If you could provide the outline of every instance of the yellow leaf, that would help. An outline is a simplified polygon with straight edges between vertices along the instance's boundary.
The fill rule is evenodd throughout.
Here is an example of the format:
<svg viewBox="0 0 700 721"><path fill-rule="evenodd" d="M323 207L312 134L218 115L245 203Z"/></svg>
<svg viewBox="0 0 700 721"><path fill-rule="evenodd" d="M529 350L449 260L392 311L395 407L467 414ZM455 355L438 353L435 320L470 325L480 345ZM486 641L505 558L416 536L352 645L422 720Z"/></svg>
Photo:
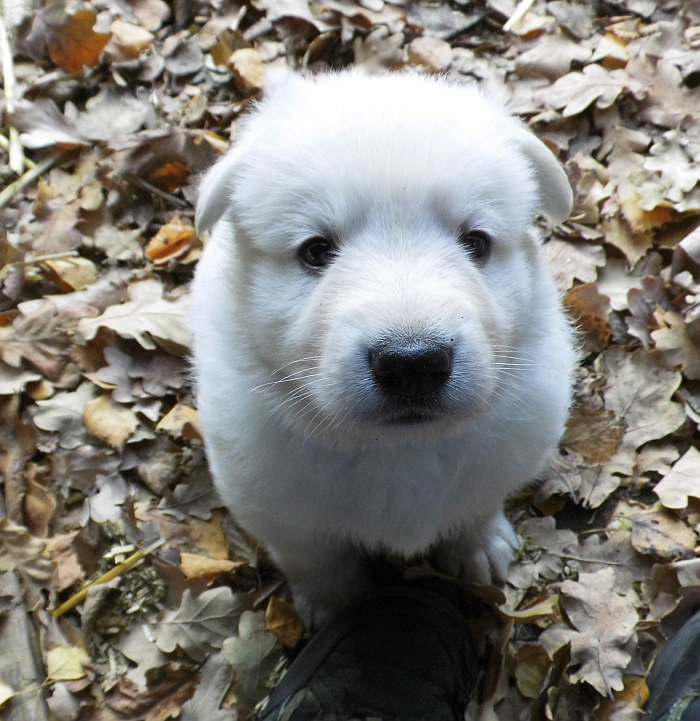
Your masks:
<svg viewBox="0 0 700 721"><path fill-rule="evenodd" d="M157 430L166 432L175 437L182 437L189 439L201 437L201 432L198 413L195 409L184 404L178 403L160 420L156 427Z"/></svg>
<svg viewBox="0 0 700 721"><path fill-rule="evenodd" d="M178 219L173 219L172 221L161 227L157 233L149 242L145 250L146 257L156 265L163 264L170 260L185 255L197 240L194 229L191 225L186 224Z"/></svg>
<svg viewBox="0 0 700 721"><path fill-rule="evenodd" d="M189 579L210 579L225 573L230 573L247 564L242 561L235 562L230 560L214 559L196 554L182 552L180 567L185 576Z"/></svg>
<svg viewBox="0 0 700 721"><path fill-rule="evenodd" d="M221 560L227 560L229 556L228 549L228 543L222 527L222 513L216 510L212 515L212 519L208 521L193 518L189 519L190 539L196 548L210 558Z"/></svg>
<svg viewBox="0 0 700 721"><path fill-rule="evenodd" d="M265 77L265 64L259 52L252 48L243 48L233 52L227 62L228 67L232 70L237 87L243 92L254 92L262 89Z"/></svg>
<svg viewBox="0 0 700 721"><path fill-rule="evenodd" d="M266 626L267 630L277 637L284 647L292 648L297 645L303 634L303 625L293 605L282 599L272 596L269 601L266 611Z"/></svg>
<svg viewBox="0 0 700 721"><path fill-rule="evenodd" d="M559 596L555 594L535 604L524 609L512 610L503 607L499 607L499 611L508 618L513 619L515 623L531 623L542 618L548 618L558 613L559 601Z"/></svg>
<svg viewBox="0 0 700 721"><path fill-rule="evenodd" d="M76 680L85 676L85 666L90 663L90 658L83 648L73 646L69 646L57 645L48 650L47 657L47 676L49 680L56 681L63 681Z"/></svg>
<svg viewBox="0 0 700 721"><path fill-rule="evenodd" d="M138 426L138 419L133 411L117 404L108 395L104 395L91 401L86 405L83 417L85 426L89 432L111 447L116 448L121 448L126 440L131 436Z"/></svg>
<svg viewBox="0 0 700 721"><path fill-rule="evenodd" d="M51 279L65 292L69 292L81 290L93 284L97 277L97 270L95 264L87 258L75 257L76 258L50 260L44 261L41 265L48 273Z"/></svg>

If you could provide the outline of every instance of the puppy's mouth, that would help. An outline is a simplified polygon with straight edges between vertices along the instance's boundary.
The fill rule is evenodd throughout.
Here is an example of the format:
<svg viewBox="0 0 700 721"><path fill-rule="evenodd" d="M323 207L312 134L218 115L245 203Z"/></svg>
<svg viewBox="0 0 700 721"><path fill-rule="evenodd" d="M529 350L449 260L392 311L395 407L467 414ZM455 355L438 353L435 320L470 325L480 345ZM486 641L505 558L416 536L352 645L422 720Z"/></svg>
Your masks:
<svg viewBox="0 0 700 721"><path fill-rule="evenodd" d="M418 403L414 399L401 401L399 398L395 402L391 403L389 408L384 408L384 423L391 425L416 425L428 423L439 420L444 414L437 399L431 398L427 398Z"/></svg>
<svg viewBox="0 0 700 721"><path fill-rule="evenodd" d="M386 423L392 425L416 425L428 423L438 420L439 416L434 413L410 411L405 413L391 417L386 420Z"/></svg>

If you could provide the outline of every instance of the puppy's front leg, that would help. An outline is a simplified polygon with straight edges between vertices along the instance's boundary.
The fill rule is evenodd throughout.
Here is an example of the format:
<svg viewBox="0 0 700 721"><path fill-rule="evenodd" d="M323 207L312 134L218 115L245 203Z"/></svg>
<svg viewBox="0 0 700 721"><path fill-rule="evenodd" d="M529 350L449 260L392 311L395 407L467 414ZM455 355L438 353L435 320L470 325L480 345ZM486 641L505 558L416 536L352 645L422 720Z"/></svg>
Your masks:
<svg viewBox="0 0 700 721"><path fill-rule="evenodd" d="M484 585L504 581L511 563L521 544L511 525L502 512L498 512L495 516L484 523L476 523L461 527L446 538L439 542L433 551L431 558L436 567L451 575L463 578L468 581Z"/></svg>
<svg viewBox="0 0 700 721"><path fill-rule="evenodd" d="M295 538L292 543L278 543L267 547L275 563L285 575L291 587L295 607L309 630L316 629L325 624L345 606L368 593L370 587L368 566L364 553L347 541L323 535L304 538Z"/></svg>

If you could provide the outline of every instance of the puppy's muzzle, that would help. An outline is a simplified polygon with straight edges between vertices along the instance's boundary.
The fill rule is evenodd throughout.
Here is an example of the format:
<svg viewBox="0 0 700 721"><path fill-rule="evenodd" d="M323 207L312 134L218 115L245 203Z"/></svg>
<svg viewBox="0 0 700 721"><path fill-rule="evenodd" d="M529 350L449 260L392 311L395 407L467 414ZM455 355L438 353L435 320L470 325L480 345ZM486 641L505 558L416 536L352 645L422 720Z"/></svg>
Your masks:
<svg viewBox="0 0 700 721"><path fill-rule="evenodd" d="M368 354L369 362L374 380L385 396L399 402L433 402L449 379L452 371L453 351L449 346L429 341L403 341L385 344L370 349Z"/></svg>

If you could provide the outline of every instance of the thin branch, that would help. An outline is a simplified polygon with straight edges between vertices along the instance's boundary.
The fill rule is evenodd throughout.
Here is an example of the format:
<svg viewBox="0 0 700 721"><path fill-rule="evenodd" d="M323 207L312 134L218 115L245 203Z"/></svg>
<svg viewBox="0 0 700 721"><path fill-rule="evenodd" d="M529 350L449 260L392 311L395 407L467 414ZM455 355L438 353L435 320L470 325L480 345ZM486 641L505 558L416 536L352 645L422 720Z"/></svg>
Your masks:
<svg viewBox="0 0 700 721"><path fill-rule="evenodd" d="M179 198L172 194L162 190L156 186L130 173L126 173L124 176L130 183L146 191L154 194L172 204L181 208L190 208L189 203Z"/></svg>
<svg viewBox="0 0 700 721"><path fill-rule="evenodd" d="M502 28L504 32L510 32L513 27L524 17L534 3L534 0L522 0L516 7L513 13L506 23L504 24Z"/></svg>
<svg viewBox="0 0 700 721"><path fill-rule="evenodd" d="M68 152L59 152L48 157L28 170L16 180L5 188L0 194L0 208L4 207L9 204L14 197L16 195L34 182L49 169L58 164L70 155Z"/></svg>
<svg viewBox="0 0 700 721"><path fill-rule="evenodd" d="M85 600L91 588L98 585L104 584L122 575L137 564L145 557L165 543L164 539L160 539L147 547L137 551L112 569L94 580L88 583L79 591L58 607L52 611L52 616L56 618L60 617L80 603Z"/></svg>
<svg viewBox="0 0 700 721"><path fill-rule="evenodd" d="M581 562L606 565L621 566L625 565L624 563L597 559L585 558L573 555L556 553L556 552L545 550L545 552L549 555L569 560L573 560Z"/></svg>
<svg viewBox="0 0 700 721"><path fill-rule="evenodd" d="M15 90L15 84L14 63L9 34L3 18L0 13L0 56L3 68L3 89L6 102L6 108L9 115L14 111ZM11 169L18 174L22 172L24 155L22 146L19 140L19 134L16 128L9 126L9 164Z"/></svg>
<svg viewBox="0 0 700 721"><path fill-rule="evenodd" d="M4 135L0 134L0 148L6 151L9 151L11 146L9 141ZM28 157L24 156L23 161L24 166L28 169L35 167L36 163Z"/></svg>

